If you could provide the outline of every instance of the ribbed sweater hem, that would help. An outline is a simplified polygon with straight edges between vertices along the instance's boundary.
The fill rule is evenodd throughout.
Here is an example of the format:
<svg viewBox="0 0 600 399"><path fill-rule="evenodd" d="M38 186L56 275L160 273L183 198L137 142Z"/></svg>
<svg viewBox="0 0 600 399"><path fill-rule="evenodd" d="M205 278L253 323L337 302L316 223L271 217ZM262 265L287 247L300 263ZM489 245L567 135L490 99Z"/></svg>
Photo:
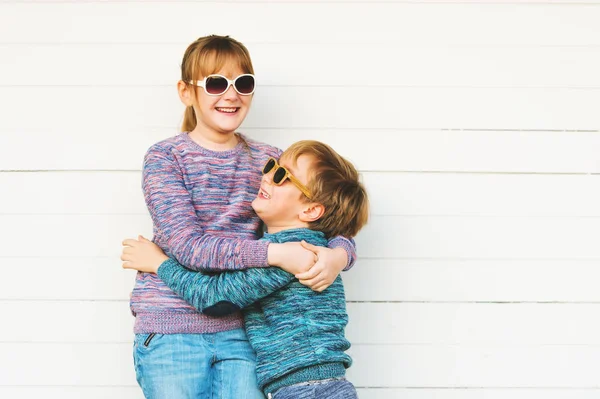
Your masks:
<svg viewBox="0 0 600 399"><path fill-rule="evenodd" d="M320 380L332 378L339 378L345 376L345 368L344 363L339 362L337 363L328 363L310 366L291 372L280 378L266 384L263 389L264 394L273 393L277 390L284 387L304 382Z"/></svg>
<svg viewBox="0 0 600 399"><path fill-rule="evenodd" d="M268 248L269 242L265 240L247 240L242 244L241 255L242 264L247 268L258 267L268 267Z"/></svg>
<svg viewBox="0 0 600 399"><path fill-rule="evenodd" d="M150 312L146 313L137 311L134 326L134 333L139 334L149 333L168 334L183 334L212 333L226 331L244 327L243 318L239 312L223 317L216 318L197 313Z"/></svg>
<svg viewBox="0 0 600 399"><path fill-rule="evenodd" d="M346 252L348 254L348 258L347 263L343 270L344 271L348 271L352 267L355 260L350 254L353 254L354 252L352 245L347 239L341 238L334 238L329 244L331 248L343 248Z"/></svg>

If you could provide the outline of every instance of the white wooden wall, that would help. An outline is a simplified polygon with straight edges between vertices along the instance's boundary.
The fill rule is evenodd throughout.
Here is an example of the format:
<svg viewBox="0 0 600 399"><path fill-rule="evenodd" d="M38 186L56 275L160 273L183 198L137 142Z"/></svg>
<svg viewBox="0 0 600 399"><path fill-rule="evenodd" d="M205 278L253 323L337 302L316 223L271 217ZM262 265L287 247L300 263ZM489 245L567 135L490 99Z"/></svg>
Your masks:
<svg viewBox="0 0 600 399"><path fill-rule="evenodd" d="M261 84L243 131L260 140L284 147L298 139L313 138L327 142L356 163L362 172L372 200L372 221L358 238L360 261L345 277L351 320L347 331L355 363L349 375L363 398L451 399L548 398L590 399L600 397L600 43L600 1L282 1L127 1L0 1L0 398L141 398L131 361L132 323L127 300L135 276L120 269L120 240L125 237L152 232L140 190L140 165L147 146L175 133L183 112L175 91L180 59L188 42L208 33L230 34L249 46Z"/></svg>

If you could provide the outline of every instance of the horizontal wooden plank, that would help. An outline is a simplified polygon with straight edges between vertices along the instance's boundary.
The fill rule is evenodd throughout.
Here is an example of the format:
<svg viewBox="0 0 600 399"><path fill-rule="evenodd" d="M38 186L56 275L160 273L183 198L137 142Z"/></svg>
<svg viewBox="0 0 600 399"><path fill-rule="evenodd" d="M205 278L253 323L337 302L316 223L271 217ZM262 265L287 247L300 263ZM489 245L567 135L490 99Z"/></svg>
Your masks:
<svg viewBox="0 0 600 399"><path fill-rule="evenodd" d="M470 259L563 259L600 260L600 249L596 239L600 234L600 224L598 218L558 217L502 217L428 216L373 216L368 224L359 234L356 241L363 257L373 258ZM81 257L114 256L115 262L120 254L122 238L140 235L151 237L151 224L149 216L137 215L0 215L0 223L9 234L4 234L3 242L5 247L1 257ZM60 234L56 233L60 225Z"/></svg>
<svg viewBox="0 0 600 399"><path fill-rule="evenodd" d="M511 216L600 216L600 175L522 175L431 173L407 173L363 172L362 180L369 194L372 215L422 215ZM0 196L0 214L127 214L146 215L147 211L141 188L141 173L136 171L126 172L90 172L30 172L0 173L0 186L12 195Z"/></svg>
<svg viewBox="0 0 600 399"><path fill-rule="evenodd" d="M137 386L136 382L132 354L132 344L18 344L0 344L0 386L26 385L31 386L59 386L63 385L74 386Z"/></svg>
<svg viewBox="0 0 600 399"><path fill-rule="evenodd" d="M589 315L599 313L600 304L524 304L406 303L348 303L347 308L350 322L346 329L346 336L353 345L425 345L429 344L446 345L505 345L509 346L542 345L600 345L600 320ZM131 343L133 339L133 320L127 301L110 302L98 301L0 301L0 311L9 322L0 332L0 342L13 343ZM39 326L53 325L53 328L40 330Z"/></svg>
<svg viewBox="0 0 600 399"><path fill-rule="evenodd" d="M529 259L600 259L600 250L595 239L600 233L600 225L597 218L502 217L431 217L375 216L357 237L357 244L365 257L382 258L428 258Z"/></svg>
<svg viewBox="0 0 600 399"><path fill-rule="evenodd" d="M269 13L257 13L256 4L222 3L155 2L142 6L137 3L112 3L92 4L2 4L0 11L0 37L2 42L39 43L86 43L90 42L111 43L129 42L142 43L186 43L199 36L214 33L229 34L247 43L258 42L300 42L363 43L368 42L423 45L509 45L600 45L599 26L600 10L593 5L578 4L542 7L538 4L447 4L381 3L269 3ZM182 15L228 16L228 31L223 31L222 18L203 18L200 25L178 23ZM111 30L105 29L107 20L111 20ZM531 21L536 21L536 29L531 29ZM133 30L131 15L136 15ZM306 29L306 21L310 21L311 29ZM365 15L373 16L374 20L365 19ZM345 18L338 18L341 12Z"/></svg>
<svg viewBox="0 0 600 399"><path fill-rule="evenodd" d="M552 345L556 344L599 345L600 321L590 316L600 310L600 304L506 304L402 303L348 303L349 324L346 330L347 338L354 344L376 345L387 344L426 344L487 345Z"/></svg>
<svg viewBox="0 0 600 399"><path fill-rule="evenodd" d="M534 398L557 399L596 399L600 393L598 389L593 388L587 389L520 389L516 388L498 389L473 388L469 389L461 388L442 388L438 389L416 388L357 388L357 394L362 399L394 399L398 398L409 399L505 399L509 394L512 399L529 399ZM143 399L144 397L140 388L136 387L81 387L59 386L57 387L0 387L0 396L15 399L28 399L42 397L46 399L103 399L107 398L116 399Z"/></svg>
<svg viewBox="0 0 600 399"><path fill-rule="evenodd" d="M419 0L419 3L454 4L463 4L467 3L484 4L490 4L485 0ZM247 3L251 4L256 3L294 3L298 0L220 0L220 3ZM3 0L3 2L16 3L29 3L33 2L38 3L50 2L57 3L69 3L76 0ZM573 0L527 0L527 4L573 4ZM118 0L77 0L78 3L112 3L119 2ZM523 0L494 0L493 4L523 4ZM366 0L328 0L328 3L364 3L369 2ZM383 0L382 3L414 3L414 0ZM575 4L598 4L600 0L580 0ZM196 0L195 3L209 3L214 2L211 0ZM306 3L311 3L318 2L318 0L307 0ZM149 0L149 2L164 2L164 0ZM128 0L125 2L137 2L140 0ZM176 0L171 3L183 2L181 0Z"/></svg>
<svg viewBox="0 0 600 399"><path fill-rule="evenodd" d="M378 387L386 386L391 387L527 387L535 388L548 387L572 388L583 387L597 387L597 376L593 368L597 364L600 348L596 346L535 346L517 347L495 346L440 346L436 345L416 346L356 346L349 351L356 365L348 370L347 377L359 386Z"/></svg>
<svg viewBox="0 0 600 399"><path fill-rule="evenodd" d="M537 302L600 302L600 293L595 282L600 278L600 260L579 261L571 260L487 260L483 259L463 260L442 259L438 260L397 259L393 260L359 260L353 269L343 275L348 299L354 301L409 301L518 302L522 301ZM363 246L358 246L359 258L363 252Z"/></svg>
<svg viewBox="0 0 600 399"><path fill-rule="evenodd" d="M130 311L128 301L0 301L0 308L6 315L8 320L16 321L0 335L0 342L29 343L120 343L132 344L134 336L133 331L134 318ZM40 326L52 326L52 328L40 328Z"/></svg>
<svg viewBox="0 0 600 399"><path fill-rule="evenodd" d="M524 175L425 173L372 173L363 173L363 180L371 202L372 215L456 215L551 216L600 216L600 176L552 175Z"/></svg>
<svg viewBox="0 0 600 399"><path fill-rule="evenodd" d="M333 47L329 44L275 43L254 43L247 46L251 52L260 91L263 86L352 86L497 87L600 87L600 78L596 72L600 67L600 54L595 47L570 47L560 46L538 47L447 47L395 46L395 51L389 51L389 44L339 44ZM173 88L180 75L180 61L187 46L180 44L0 44L0 53L4 61L0 66L0 86L85 86L89 85L126 86L166 86ZM370 70L375 59L393 73L364 73ZM38 68L39 60L44 60L44 68ZM307 62L317 58L320 62Z"/></svg>
<svg viewBox="0 0 600 399"><path fill-rule="evenodd" d="M557 88L471 88L407 87L400 90L395 87L314 87L298 86L284 87L268 86L255 93L252 109L245 122L245 127L263 128L342 129L444 129L590 130L597 131L600 125L600 117L595 106L600 100L600 90ZM110 87L106 86L38 87L3 87L0 96L0 106L12 111L3 115L3 130L23 128L43 130L48 127L79 128L80 132L92 123L98 129L142 129L146 127L167 127L177 129L183 114L183 109L174 87ZM36 108L36 118L31 118L31 98L46 106ZM360 99L376 99L376 101L357 101Z"/></svg>
<svg viewBox="0 0 600 399"><path fill-rule="evenodd" d="M148 215L142 192L141 172L44 172L0 173L0 186L5 188L12 195L0 197L0 213L23 214L127 214Z"/></svg>
<svg viewBox="0 0 600 399"><path fill-rule="evenodd" d="M110 170L141 170L143 163L143 158L146 151L152 144L176 134L179 130L174 126L170 129L138 129L136 134L128 128L105 129L84 128L85 134L81 133L82 126L78 127L74 126L65 128L55 124L47 129L0 129L0 159L0 170L93 170L97 169ZM27 148L28 157L16 156L15 150ZM93 145L89 144L93 139ZM36 144L31 145L32 141Z"/></svg>
<svg viewBox="0 0 600 399"><path fill-rule="evenodd" d="M469 172L546 173L600 173L600 162L596 149L600 147L600 132L522 131L489 131L370 129L276 129L246 128L241 130L252 138L283 148L299 140L314 139L328 143L337 151L350 160L362 171L404 171L433 172L446 171ZM0 129L0 170L140 170L145 152L154 143L177 134L177 129L130 129L124 128L90 129L81 134L81 126L59 128L58 124L53 127L36 129L10 128ZM21 148L27 148L27 157L22 156ZM365 138L376 138L372 145Z"/></svg>
<svg viewBox="0 0 600 399"><path fill-rule="evenodd" d="M600 394L599 390L594 388L586 389L520 389L516 388L502 389L468 388L459 388L455 389L451 388L430 389L424 388L384 388L362 389L357 390L360 399L396 399L400 398L405 399L506 399L509 395L511 399L529 399L534 398L557 399L590 399L595 398Z"/></svg>
<svg viewBox="0 0 600 399"><path fill-rule="evenodd" d="M5 277L0 280L0 299L51 300L96 300L127 301L135 283L135 271L122 269L118 253L111 257L87 258L50 258L42 256L31 258L3 258L0 264L0 269ZM14 281L22 281L26 275L35 277L27 279L27 284L15 284ZM120 248L121 239L117 238L114 243L116 249ZM48 284L47 275L52 275L52 284ZM69 243L64 243L66 249Z"/></svg>
<svg viewBox="0 0 600 399"><path fill-rule="evenodd" d="M343 274L347 300L354 301L465 302L600 302L600 293L596 283L600 278L600 261L566 260L433 260L401 259L381 260L360 258L352 270ZM0 267L3 277L0 281L0 300L127 300L134 284L134 272L121 269L121 261L115 256L103 258L3 258ZM27 284L14 284L24 279L24 273L31 276L41 276L27 279ZM45 278L51 272L53 284L48 284ZM364 251L359 247L359 256Z"/></svg>
<svg viewBox="0 0 600 399"><path fill-rule="evenodd" d="M0 215L0 223L5 229L1 238L7 250L2 256L7 257L17 257L21 256L36 257L41 261L57 256L78 257L84 256L89 257L110 256L120 266L121 243L124 238L137 237L138 233L148 237L152 237L152 224L149 216L141 215L52 215L48 216L30 215L12 216Z"/></svg>
<svg viewBox="0 0 600 399"><path fill-rule="evenodd" d="M594 366L600 355L600 348L596 346L535 346L531 347L416 345L367 346L356 345L349 349L355 363L348 373L348 378L358 387L519 387L542 388L546 387L567 388L591 388L596 386L597 377ZM0 365L0 386L24 385L41 386L79 385L84 386L136 386L132 362L131 344L0 344L0 359L4 359Z"/></svg>
<svg viewBox="0 0 600 399"><path fill-rule="evenodd" d="M9 387L0 387L0 396L5 398L18 399L44 398L47 399L79 399L83 398L90 399L104 399L108 398L115 399L144 399L144 395L139 387L130 386L108 387L99 387L91 386L87 387L77 386L43 386L35 387L27 386Z"/></svg>

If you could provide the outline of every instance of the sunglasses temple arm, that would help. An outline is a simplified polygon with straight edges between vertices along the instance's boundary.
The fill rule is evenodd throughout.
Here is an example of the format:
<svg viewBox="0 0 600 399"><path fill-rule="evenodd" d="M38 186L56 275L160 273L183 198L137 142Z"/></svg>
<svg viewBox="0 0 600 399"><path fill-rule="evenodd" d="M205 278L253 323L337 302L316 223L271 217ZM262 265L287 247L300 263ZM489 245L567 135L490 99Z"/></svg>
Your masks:
<svg viewBox="0 0 600 399"><path fill-rule="evenodd" d="M292 175L288 173L288 176L293 183L297 186L308 199L311 199L311 196L309 190L298 180Z"/></svg>

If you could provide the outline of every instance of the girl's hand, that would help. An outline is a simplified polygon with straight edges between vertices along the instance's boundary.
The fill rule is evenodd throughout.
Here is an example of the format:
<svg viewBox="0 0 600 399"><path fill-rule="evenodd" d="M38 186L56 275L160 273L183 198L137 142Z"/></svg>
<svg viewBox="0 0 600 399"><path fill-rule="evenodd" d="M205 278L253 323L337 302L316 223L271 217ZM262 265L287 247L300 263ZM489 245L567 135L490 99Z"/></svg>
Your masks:
<svg viewBox="0 0 600 399"><path fill-rule="evenodd" d="M121 258L123 262L122 267L125 269L132 269L148 273L156 273L159 267L164 261L169 259L163 251L154 243L139 235L137 239L127 239L122 242L123 247Z"/></svg>
<svg viewBox="0 0 600 399"><path fill-rule="evenodd" d="M317 259L315 253L312 251L303 247L300 242L289 242L287 243L271 243L268 247L268 261L269 265L279 267L289 273L295 275L309 270L314 266Z"/></svg>
<svg viewBox="0 0 600 399"><path fill-rule="evenodd" d="M302 246L311 251L317 256L317 261L313 267L306 272L295 275L299 282L309 287L314 291L319 292L323 291L332 284L339 274L346 266L348 261L346 251L342 248L331 249L326 247L319 247L302 241Z"/></svg>

